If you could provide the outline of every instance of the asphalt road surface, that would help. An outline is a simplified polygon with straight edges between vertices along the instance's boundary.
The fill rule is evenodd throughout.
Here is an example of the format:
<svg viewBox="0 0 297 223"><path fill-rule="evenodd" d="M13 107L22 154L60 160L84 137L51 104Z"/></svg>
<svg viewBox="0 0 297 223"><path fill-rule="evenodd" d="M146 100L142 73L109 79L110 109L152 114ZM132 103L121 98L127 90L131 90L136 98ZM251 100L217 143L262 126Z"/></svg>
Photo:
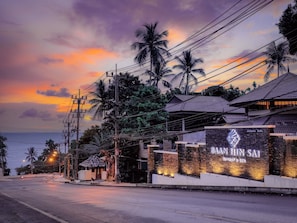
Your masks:
<svg viewBox="0 0 297 223"><path fill-rule="evenodd" d="M99 223L103 222L110 223L160 223L164 222L181 223L297 223L297 196L289 196L257 194L195 191L154 189L148 188L113 187L77 185L54 182L51 177L41 176L40 177L8 179L0 179L0 222L7 223L7 222L20 223L28 222L33 223L49 223L53 222L68 223Z"/></svg>

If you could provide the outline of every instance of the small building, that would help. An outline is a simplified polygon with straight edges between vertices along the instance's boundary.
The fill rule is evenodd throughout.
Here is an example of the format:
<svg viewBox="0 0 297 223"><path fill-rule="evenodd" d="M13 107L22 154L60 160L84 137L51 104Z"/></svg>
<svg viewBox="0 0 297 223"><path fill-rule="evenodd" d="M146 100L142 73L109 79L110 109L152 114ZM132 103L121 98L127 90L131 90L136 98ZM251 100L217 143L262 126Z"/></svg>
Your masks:
<svg viewBox="0 0 297 223"><path fill-rule="evenodd" d="M81 180L95 180L99 179L106 180L106 175L107 177L106 170L106 164L104 160L104 157L100 157L97 155L92 155L86 160L79 164L81 166L85 168L85 170L80 170L78 173L78 179Z"/></svg>

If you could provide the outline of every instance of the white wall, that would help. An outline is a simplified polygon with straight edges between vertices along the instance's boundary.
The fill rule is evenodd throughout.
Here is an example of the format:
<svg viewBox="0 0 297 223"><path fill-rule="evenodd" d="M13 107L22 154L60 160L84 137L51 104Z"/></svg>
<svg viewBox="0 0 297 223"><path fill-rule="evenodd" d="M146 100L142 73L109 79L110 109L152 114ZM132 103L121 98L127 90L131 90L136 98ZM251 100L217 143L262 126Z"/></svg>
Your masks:
<svg viewBox="0 0 297 223"><path fill-rule="evenodd" d="M175 174L174 177L169 177L161 175L153 174L152 179L152 184L173 185L186 185L209 186L236 186L257 187L264 187L287 188L297 188L297 179L293 178L274 176L270 175L264 177L264 182L256 181L245 179L240 178L221 175L215 174L205 173L200 175L200 178L193 177L181 175L179 174Z"/></svg>
<svg viewBox="0 0 297 223"><path fill-rule="evenodd" d="M95 170L93 173L92 170L80 170L78 173L78 179L81 180L90 180L93 179L91 178L96 179L96 174Z"/></svg>

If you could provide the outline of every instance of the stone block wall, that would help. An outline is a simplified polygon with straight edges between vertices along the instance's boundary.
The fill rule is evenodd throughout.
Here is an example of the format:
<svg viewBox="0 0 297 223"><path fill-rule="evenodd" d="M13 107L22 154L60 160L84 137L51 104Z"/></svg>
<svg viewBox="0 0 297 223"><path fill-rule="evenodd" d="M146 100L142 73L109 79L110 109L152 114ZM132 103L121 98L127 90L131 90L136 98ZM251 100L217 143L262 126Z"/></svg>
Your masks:
<svg viewBox="0 0 297 223"><path fill-rule="evenodd" d="M191 144L181 141L176 142L176 152L160 150L158 146L154 145L148 147L148 172L151 176L153 173L173 178L175 174L182 176L188 176L196 178L200 178L202 173L211 173L259 181L264 181L265 176L272 175L283 176L297 178L297 136L285 136L285 134L279 134L273 133L273 126L226 126L222 127L206 127L206 143Z"/></svg>
<svg viewBox="0 0 297 223"><path fill-rule="evenodd" d="M147 147L148 153L147 168L148 168L147 173L147 183L151 183L152 181L152 177L151 179L153 172L154 174L155 167L155 163L154 150L160 149L158 145L148 145Z"/></svg>
<svg viewBox="0 0 297 223"><path fill-rule="evenodd" d="M285 143L285 150L283 166L282 171L282 175L285 176L290 177L297 178L297 136L289 137L291 136L286 136L284 137Z"/></svg>
<svg viewBox="0 0 297 223"><path fill-rule="evenodd" d="M162 151L157 151L159 150L155 151L154 152L154 161L155 159L154 173L160 174L161 175L173 177L178 171L178 156L176 152Z"/></svg>
<svg viewBox="0 0 297 223"><path fill-rule="evenodd" d="M205 173L206 171L206 158L205 147L204 145L194 144L182 144L176 148L178 148L178 173L180 174L198 177L200 177L200 173Z"/></svg>
<svg viewBox="0 0 297 223"><path fill-rule="evenodd" d="M286 135L284 134L272 134L270 135L271 141L272 146L271 144L272 149L270 155L270 169L269 173L272 175L279 175L277 176L283 175L284 170L284 166L285 162L284 161L285 157L286 144L284 139L282 138Z"/></svg>

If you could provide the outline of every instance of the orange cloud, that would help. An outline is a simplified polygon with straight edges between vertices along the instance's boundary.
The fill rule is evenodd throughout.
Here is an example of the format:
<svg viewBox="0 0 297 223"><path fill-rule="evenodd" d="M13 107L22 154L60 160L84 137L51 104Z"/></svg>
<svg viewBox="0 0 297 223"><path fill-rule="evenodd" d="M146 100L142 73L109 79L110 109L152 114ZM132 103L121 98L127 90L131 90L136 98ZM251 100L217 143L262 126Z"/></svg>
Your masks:
<svg viewBox="0 0 297 223"><path fill-rule="evenodd" d="M95 78L93 77L98 78L103 77L105 74L105 72L88 72L87 76L88 75L90 77Z"/></svg>
<svg viewBox="0 0 297 223"><path fill-rule="evenodd" d="M186 37L185 33L181 30L175 29L176 28L172 28L168 30L168 37L167 39L170 43L174 42L172 43L182 42Z"/></svg>
<svg viewBox="0 0 297 223"><path fill-rule="evenodd" d="M266 72L266 66L264 63L260 64L266 59L264 57L260 57L248 62L244 64L240 64L249 60L250 58L245 57L241 57L237 56L239 57L234 57L223 60L217 61L209 67L207 75L203 78L199 78L199 83L195 91L199 92L211 86L218 85L230 79L232 81L223 86L228 88L231 85L238 87L242 90L244 90L249 87L251 87L253 82L256 81L256 83L262 85L264 82L264 76ZM257 64L259 64L258 69L253 70ZM215 70L219 68L226 65L228 66L218 70ZM271 73L271 80L276 75ZM242 74L242 76L237 77L235 76ZM235 78L234 80L231 78Z"/></svg>
<svg viewBox="0 0 297 223"><path fill-rule="evenodd" d="M68 54L58 55L54 55L54 58L63 60L65 65L72 65L89 64L93 65L97 63L98 63L99 60L103 60L112 58L116 58L118 56L116 53L110 52L100 48L87 48L89 49L85 49Z"/></svg>

